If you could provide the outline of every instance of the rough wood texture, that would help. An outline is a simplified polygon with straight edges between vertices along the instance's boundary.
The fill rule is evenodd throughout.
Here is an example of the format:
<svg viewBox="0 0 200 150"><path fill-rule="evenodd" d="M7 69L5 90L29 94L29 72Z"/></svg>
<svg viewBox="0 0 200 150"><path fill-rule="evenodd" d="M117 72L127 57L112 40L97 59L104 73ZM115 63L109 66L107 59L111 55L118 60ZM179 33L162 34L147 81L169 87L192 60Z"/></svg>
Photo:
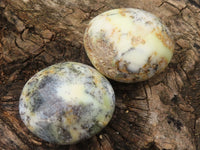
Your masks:
<svg viewBox="0 0 200 150"><path fill-rule="evenodd" d="M41 1L33 0L0 0L0 149L12 150L19 149L36 149L40 150L47 149L56 149L60 150L64 149L75 150L83 149L102 150L122 150L126 149L133 150L163 149L168 150L200 150L200 67L199 63L200 43L200 4L199 0L138 0L128 0L124 1L118 0L45 0ZM78 144L70 146L60 146L47 143L38 138L28 131L20 119L18 111L18 102L21 91L26 81L34 74L45 67L58 62L69 61L76 61L91 65L83 46L83 36L86 25L90 20L98 14L111 8L128 7L140 8L151 12L162 19L172 32L175 39L176 44L174 57L169 66L164 72L148 81L134 84L124 84L111 81L116 93L116 110L113 118L108 126L98 135L88 140Z"/></svg>

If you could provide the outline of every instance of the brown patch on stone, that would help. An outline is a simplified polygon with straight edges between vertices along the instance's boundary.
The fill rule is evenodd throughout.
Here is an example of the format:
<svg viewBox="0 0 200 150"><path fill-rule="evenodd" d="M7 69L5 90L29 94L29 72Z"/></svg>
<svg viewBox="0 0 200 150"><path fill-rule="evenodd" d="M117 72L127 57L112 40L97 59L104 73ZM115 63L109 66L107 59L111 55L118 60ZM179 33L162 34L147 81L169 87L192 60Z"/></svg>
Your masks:
<svg viewBox="0 0 200 150"><path fill-rule="evenodd" d="M164 31L163 32L160 30L155 30L158 32L155 32L156 35L158 39L160 39L165 46L166 47L172 52L174 51L174 43L171 37Z"/></svg>
<svg viewBox="0 0 200 150"><path fill-rule="evenodd" d="M74 115L78 113L79 112L72 112L75 111L80 111L78 110L73 109L72 105L69 110L65 112L67 113L64 114L66 120L66 124L69 125L74 123L74 121L78 120L78 116Z"/></svg>
<svg viewBox="0 0 200 150"><path fill-rule="evenodd" d="M127 68L127 64L125 62L121 68L119 64L120 64L120 62L124 61L121 59L117 61L115 62L117 63L115 63L117 67L118 70L123 73L129 73L129 72Z"/></svg>
<svg viewBox="0 0 200 150"><path fill-rule="evenodd" d="M116 26L112 31L111 35L112 37L114 33L115 33L117 29Z"/></svg>
<svg viewBox="0 0 200 150"><path fill-rule="evenodd" d="M124 17L126 17L126 13L125 13L124 9L120 9L119 12L119 14L123 16Z"/></svg>
<svg viewBox="0 0 200 150"><path fill-rule="evenodd" d="M146 43L144 39L142 37L138 36L132 36L131 41L132 46L135 47L140 44L145 44Z"/></svg>
<svg viewBox="0 0 200 150"><path fill-rule="evenodd" d="M106 39L106 37L101 37L101 39L98 39L95 44L93 44L91 43L92 39L93 38L89 36L87 32L90 29L88 28L87 27L84 37L84 44L87 54L90 59L92 63L98 70L99 71L106 76L110 78L112 78L115 73L116 71L117 73L117 69L114 65L113 67L113 58L117 55L113 47L113 43L109 43L109 40Z"/></svg>
<svg viewBox="0 0 200 150"><path fill-rule="evenodd" d="M144 23L147 23L145 24L151 25L154 23L150 21L148 21Z"/></svg>
<svg viewBox="0 0 200 150"><path fill-rule="evenodd" d="M167 66L168 62L168 60L164 57L162 57L159 62L159 64L158 62L159 66L163 66L161 65Z"/></svg>

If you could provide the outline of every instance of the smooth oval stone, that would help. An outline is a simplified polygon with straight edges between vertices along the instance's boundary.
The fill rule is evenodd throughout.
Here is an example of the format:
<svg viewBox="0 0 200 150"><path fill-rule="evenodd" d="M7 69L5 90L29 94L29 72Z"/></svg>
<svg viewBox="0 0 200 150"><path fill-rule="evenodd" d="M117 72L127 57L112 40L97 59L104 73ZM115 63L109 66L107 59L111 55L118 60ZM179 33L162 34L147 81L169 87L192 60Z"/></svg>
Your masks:
<svg viewBox="0 0 200 150"><path fill-rule="evenodd" d="M137 82L146 80L159 73L165 69L170 61L172 57L174 49L174 43L171 35L168 30L166 26L162 24L160 20L155 16L150 13L143 10L130 8L126 8L122 9L118 9L110 10L99 15L92 19L86 29L84 36L84 45L88 56L92 63L96 68L100 72L109 78L117 81L124 82Z"/></svg>
<svg viewBox="0 0 200 150"><path fill-rule="evenodd" d="M22 120L29 130L42 139L49 142L59 144L73 144L90 137L96 134L108 124L113 114L115 106L115 98L113 88L106 78L99 73L92 67L80 63L70 62L66 62L53 65L35 74L25 85L21 94L19 106L19 110Z"/></svg>

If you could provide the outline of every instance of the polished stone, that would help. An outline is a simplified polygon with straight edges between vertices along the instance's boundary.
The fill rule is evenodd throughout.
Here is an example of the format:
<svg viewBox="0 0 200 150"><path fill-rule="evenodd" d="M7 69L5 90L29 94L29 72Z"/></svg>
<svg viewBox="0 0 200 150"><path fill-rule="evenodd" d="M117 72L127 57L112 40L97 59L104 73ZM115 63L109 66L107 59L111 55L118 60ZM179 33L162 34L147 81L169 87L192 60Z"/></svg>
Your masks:
<svg viewBox="0 0 200 150"><path fill-rule="evenodd" d="M84 45L89 58L94 66L103 74L109 78L122 82L133 82L144 81L161 72L166 68L172 57L174 49L174 44L172 36L167 28L157 17L150 13L143 10L130 8L126 8L122 9L116 9L105 12L97 16L91 20L85 32L84 39Z"/></svg>
<svg viewBox="0 0 200 150"><path fill-rule="evenodd" d="M113 115L115 104L115 96L111 85L106 78L99 73L93 68L80 63L69 62L52 65L35 74L25 85L21 94L19 108L21 118L29 130L42 139L52 143L61 144L73 144L90 137L96 134L107 125Z"/></svg>

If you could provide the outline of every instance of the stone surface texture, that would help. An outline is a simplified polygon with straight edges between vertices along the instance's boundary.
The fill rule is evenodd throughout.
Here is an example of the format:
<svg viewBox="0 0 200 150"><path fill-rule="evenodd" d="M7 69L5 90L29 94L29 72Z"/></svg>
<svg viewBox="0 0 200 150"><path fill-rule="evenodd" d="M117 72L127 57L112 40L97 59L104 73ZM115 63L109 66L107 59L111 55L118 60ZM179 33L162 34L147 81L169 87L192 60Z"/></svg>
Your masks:
<svg viewBox="0 0 200 150"><path fill-rule="evenodd" d="M174 49L174 44L173 39L169 31L166 26L162 24L160 20L157 17L150 13L142 10L130 8L123 8L121 9L116 9L110 10L99 15L92 19L89 24L85 32L84 41L85 48L90 59L92 63L100 72L108 77L117 81L124 82L137 82L146 80L159 73L163 71L166 67L170 61L172 57Z"/></svg>
<svg viewBox="0 0 200 150"><path fill-rule="evenodd" d="M70 62L61 63L50 66L37 73L28 81L24 87L20 98L19 107L20 115L27 128L39 137L49 142L59 144L73 144L83 140L87 139L96 134L107 125L111 118L115 107L115 96L112 87L105 77L104 77L93 68L80 63Z"/></svg>

